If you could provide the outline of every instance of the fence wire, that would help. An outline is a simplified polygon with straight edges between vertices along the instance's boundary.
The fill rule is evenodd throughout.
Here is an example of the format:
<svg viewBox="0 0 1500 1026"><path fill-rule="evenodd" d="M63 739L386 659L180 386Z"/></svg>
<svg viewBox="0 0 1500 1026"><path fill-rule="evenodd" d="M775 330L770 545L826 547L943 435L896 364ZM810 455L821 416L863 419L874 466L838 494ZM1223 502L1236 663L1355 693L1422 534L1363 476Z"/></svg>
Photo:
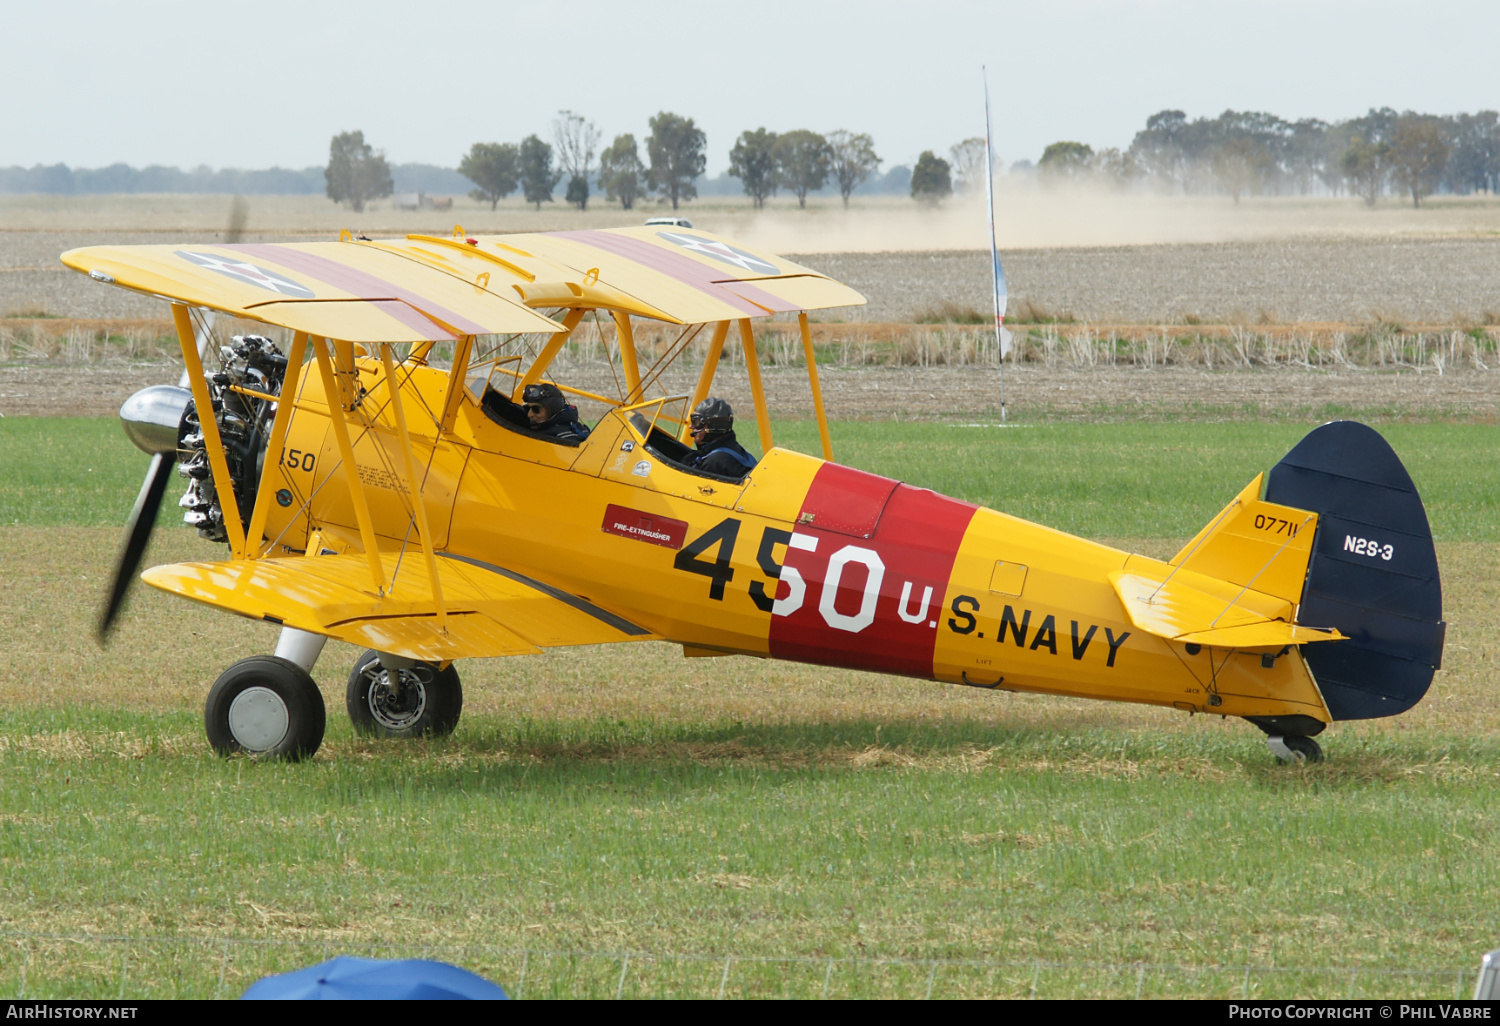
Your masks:
<svg viewBox="0 0 1500 1026"><path fill-rule="evenodd" d="M1011 998L1430 999L1464 998L1471 994L1478 968L1297 967L1240 965L1102 964L1080 962L834 957L513 948L479 945L421 945L279 938L112 936L0 932L0 992L19 998L236 998L254 981L344 955L375 958L427 958L458 965L501 984L513 998L663 998Z"/></svg>

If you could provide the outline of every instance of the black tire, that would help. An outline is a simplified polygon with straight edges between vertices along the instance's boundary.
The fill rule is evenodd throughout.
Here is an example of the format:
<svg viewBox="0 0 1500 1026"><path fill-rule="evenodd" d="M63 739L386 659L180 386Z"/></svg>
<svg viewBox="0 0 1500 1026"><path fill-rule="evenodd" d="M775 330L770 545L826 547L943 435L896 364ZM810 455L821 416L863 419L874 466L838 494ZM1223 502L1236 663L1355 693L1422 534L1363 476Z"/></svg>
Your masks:
<svg viewBox="0 0 1500 1026"><path fill-rule="evenodd" d="M346 704L351 721L357 733L388 738L402 738L449 735L455 730L461 715L463 700L460 676L453 664L442 670L435 663L419 663L409 669L398 670L399 694L390 687L390 672L380 665L377 652L368 649L358 659L349 677L346 692Z"/></svg>
<svg viewBox="0 0 1500 1026"><path fill-rule="evenodd" d="M1291 752L1300 757L1302 762L1309 763L1318 763L1323 761L1324 757L1320 746L1317 741L1310 737L1302 736L1285 736L1282 741Z"/></svg>
<svg viewBox="0 0 1500 1026"><path fill-rule="evenodd" d="M257 656L243 659L224 670L211 689L205 704L205 727L210 745L222 756L240 753L297 762L309 758L319 749L325 731L326 711L322 696L309 673L288 660L272 656Z"/></svg>

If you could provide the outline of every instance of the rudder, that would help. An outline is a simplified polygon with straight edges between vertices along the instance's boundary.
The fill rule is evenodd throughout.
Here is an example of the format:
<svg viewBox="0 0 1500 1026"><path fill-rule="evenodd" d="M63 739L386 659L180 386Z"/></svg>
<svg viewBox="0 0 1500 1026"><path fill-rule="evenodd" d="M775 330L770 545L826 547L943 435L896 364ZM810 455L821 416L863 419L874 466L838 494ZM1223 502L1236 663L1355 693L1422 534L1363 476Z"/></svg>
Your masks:
<svg viewBox="0 0 1500 1026"><path fill-rule="evenodd" d="M1303 654L1334 720L1386 717L1406 711L1424 696L1440 663L1445 633L1439 572L1429 524L1419 495L1400 460L1379 432L1354 421L1335 421L1313 430L1272 469L1266 491L1266 500L1319 513L1319 521L1297 621L1338 628L1348 640L1303 647Z"/></svg>

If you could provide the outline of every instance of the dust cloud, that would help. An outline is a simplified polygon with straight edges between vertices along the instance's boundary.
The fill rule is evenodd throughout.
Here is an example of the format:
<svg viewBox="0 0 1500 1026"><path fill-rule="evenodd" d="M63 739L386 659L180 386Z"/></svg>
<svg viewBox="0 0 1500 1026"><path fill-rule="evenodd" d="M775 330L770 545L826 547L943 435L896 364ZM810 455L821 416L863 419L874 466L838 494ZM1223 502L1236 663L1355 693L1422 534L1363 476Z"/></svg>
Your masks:
<svg viewBox="0 0 1500 1026"><path fill-rule="evenodd" d="M1260 241L1277 239L1463 236L1489 235L1500 229L1500 204L1432 200L1419 211L1390 199L1371 210L1359 199L1326 197L1245 198L1237 204L1227 196L1168 196L1118 192L1109 189L1005 183L996 193L996 231L1001 250ZM956 196L934 209L902 200L863 202L845 211L835 199L819 210L772 209L755 216L736 216L731 235L747 245L773 252L854 252L972 250L988 248L988 224L982 195ZM702 226L714 231L711 217L704 217Z"/></svg>

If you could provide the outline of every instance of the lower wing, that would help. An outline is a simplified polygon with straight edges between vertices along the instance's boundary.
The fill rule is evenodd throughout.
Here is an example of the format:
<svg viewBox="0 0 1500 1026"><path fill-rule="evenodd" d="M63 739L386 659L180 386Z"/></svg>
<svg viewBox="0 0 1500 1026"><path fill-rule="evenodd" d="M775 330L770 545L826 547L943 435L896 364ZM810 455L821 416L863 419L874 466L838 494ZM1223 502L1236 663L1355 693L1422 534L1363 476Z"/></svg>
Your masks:
<svg viewBox="0 0 1500 1026"><path fill-rule="evenodd" d="M544 648L657 639L656 634L590 602L510 570L478 560L441 553L438 559L438 577L444 608L442 615L421 559L381 553L387 594L379 594L364 554L332 555L171 564L147 570L141 578L154 587L242 615L334 638L390 654L426 661L533 654Z"/></svg>

